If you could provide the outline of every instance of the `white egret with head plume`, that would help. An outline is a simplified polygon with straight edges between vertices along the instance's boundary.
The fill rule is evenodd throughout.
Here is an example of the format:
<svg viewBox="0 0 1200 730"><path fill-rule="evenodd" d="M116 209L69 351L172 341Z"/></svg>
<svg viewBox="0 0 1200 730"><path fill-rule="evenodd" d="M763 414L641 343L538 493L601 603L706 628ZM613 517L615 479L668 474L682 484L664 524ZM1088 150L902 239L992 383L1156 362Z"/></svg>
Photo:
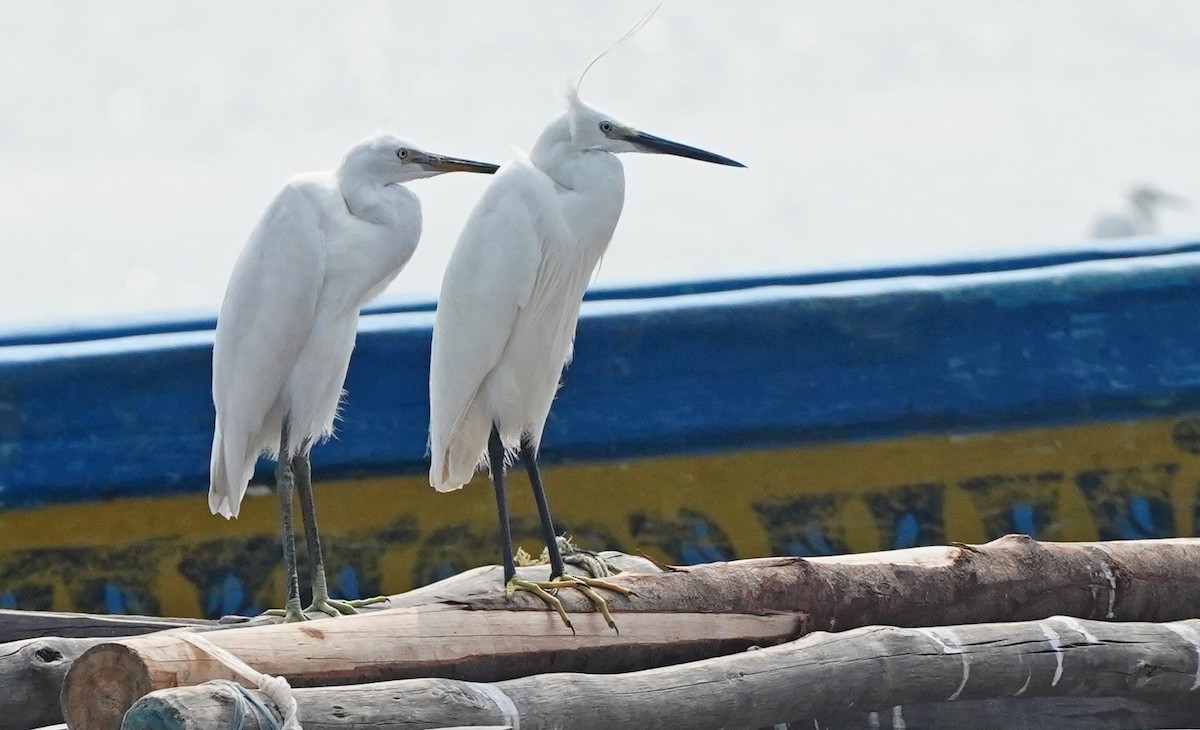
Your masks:
<svg viewBox="0 0 1200 730"><path fill-rule="evenodd" d="M537 463L543 429L565 365L570 359L583 293L613 235L624 202L624 175L617 154L635 152L667 154L742 168L741 164L725 157L648 134L582 102L576 85L568 94L566 111L546 125L530 153L504 164L470 214L444 276L434 324L431 365L430 484L439 491L457 490L470 480L481 462L489 464L498 506L505 583L512 590L531 590L550 603L571 626L559 602L544 589L571 586L584 590L614 627L603 601L588 585L613 588L612 584L566 577ZM516 579L505 494L505 460L510 452L518 452L531 481L551 566L551 582L539 584Z"/></svg>

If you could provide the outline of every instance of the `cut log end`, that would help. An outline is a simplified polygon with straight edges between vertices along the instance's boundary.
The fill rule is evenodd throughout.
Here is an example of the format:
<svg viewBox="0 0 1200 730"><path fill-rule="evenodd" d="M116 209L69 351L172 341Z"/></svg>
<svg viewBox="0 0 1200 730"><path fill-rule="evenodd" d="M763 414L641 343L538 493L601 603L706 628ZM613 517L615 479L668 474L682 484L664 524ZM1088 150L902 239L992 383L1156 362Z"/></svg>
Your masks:
<svg viewBox="0 0 1200 730"><path fill-rule="evenodd" d="M122 726L123 730L180 730L187 727L187 720L178 706L170 702L163 702L152 694L142 698L126 713Z"/></svg>
<svg viewBox="0 0 1200 730"><path fill-rule="evenodd" d="M95 646L87 652L89 672L68 672L63 687L61 698L63 714L69 728L84 728L100 730L119 730L125 711L137 700L151 690L151 679L145 665L133 648L114 643Z"/></svg>
<svg viewBox="0 0 1200 730"><path fill-rule="evenodd" d="M219 685L210 683L199 686L153 692L138 700L124 716L122 730L202 730L206 728L226 728L235 727L241 730L265 730L256 712L243 712L240 721L236 720L233 706L236 700L230 696L227 690ZM268 706L272 705L271 700L258 692L261 701Z"/></svg>

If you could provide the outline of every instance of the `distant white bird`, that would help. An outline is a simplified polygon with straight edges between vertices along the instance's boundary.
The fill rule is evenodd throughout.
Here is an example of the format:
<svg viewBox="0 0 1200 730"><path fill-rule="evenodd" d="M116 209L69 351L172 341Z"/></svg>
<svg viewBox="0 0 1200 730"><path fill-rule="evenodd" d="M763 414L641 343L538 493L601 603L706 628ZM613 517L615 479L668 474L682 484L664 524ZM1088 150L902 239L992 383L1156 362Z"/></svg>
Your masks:
<svg viewBox="0 0 1200 730"><path fill-rule="evenodd" d="M506 584L510 590L532 590L550 603L570 626L560 604L542 588L571 586L585 591L613 625L601 598L585 586L563 576L564 568L536 462L543 429L564 367L570 358L583 292L610 241L622 209L624 194L623 168L615 153L640 151L676 155L719 164L743 167L731 159L646 134L582 103L575 88L568 94L568 110L545 127L528 158L522 156L504 165L473 210L458 241L443 280L434 325L430 382L431 485L441 492L458 489L468 482L485 457L490 466L497 500ZM504 489L505 453L517 450L527 469L538 506L551 566L551 583L537 584L516 580Z"/></svg>
<svg viewBox="0 0 1200 730"><path fill-rule="evenodd" d="M1160 190L1148 185L1142 185L1132 189L1128 194L1126 200L1127 207L1124 211L1103 213L1094 221L1091 232L1092 238L1116 238L1157 234L1158 230L1157 212L1164 207L1186 208L1188 204L1187 200L1179 196Z"/></svg>
<svg viewBox="0 0 1200 730"><path fill-rule="evenodd" d="M212 513L235 518L260 453L277 459L276 475L287 589L284 620L302 620L295 561L292 508L292 484L298 485L312 574L313 604L308 608L332 615L355 612L352 603L329 600L312 498L309 452L314 442L331 434L354 342L360 309L395 279L416 248L423 224L418 197L401 184L451 171L494 173L498 166L431 154L393 135L378 134L353 146L335 171L297 175L274 198L251 235L233 271L218 320L213 357L213 398L216 409L216 424L211 456L209 504Z"/></svg>

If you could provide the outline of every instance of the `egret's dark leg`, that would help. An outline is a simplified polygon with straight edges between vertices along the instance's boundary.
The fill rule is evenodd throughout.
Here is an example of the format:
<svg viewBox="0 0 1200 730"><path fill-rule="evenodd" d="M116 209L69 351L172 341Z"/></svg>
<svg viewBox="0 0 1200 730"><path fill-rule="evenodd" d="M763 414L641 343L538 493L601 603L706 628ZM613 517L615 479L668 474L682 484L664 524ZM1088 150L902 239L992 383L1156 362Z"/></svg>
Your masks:
<svg viewBox="0 0 1200 730"><path fill-rule="evenodd" d="M505 452L498 429L494 425L489 438L488 447L489 462L496 496L505 583L507 586L515 577L515 567L505 487Z"/></svg>
<svg viewBox="0 0 1200 730"><path fill-rule="evenodd" d="M356 608L361 606L386 601L386 597L380 596L367 599L351 601L342 601L330 599L327 584L315 511L311 480L311 467L306 442L300 452L292 459L292 466L295 476L300 499L309 557L312 594L312 603L305 611L319 611L332 616L357 613Z"/></svg>
<svg viewBox="0 0 1200 730"><path fill-rule="evenodd" d="M517 590L523 590L531 592L538 596L557 612L564 624L575 633L574 628L559 599L549 593L543 585L536 582L517 579L516 574L505 490L505 450L497 427L493 425L488 444L488 454L496 495L506 590L511 594Z"/></svg>
<svg viewBox="0 0 1200 730"><path fill-rule="evenodd" d="M593 587L612 590L627 596L631 594L629 590L608 582L580 576L565 575L565 567L549 510L547 500L537 464L534 446L528 438L523 438L520 447L520 456L526 467L539 512L551 568L550 581L542 584L542 588L574 588L581 591L596 607L614 632L617 628L604 598L594 591Z"/></svg>
<svg viewBox="0 0 1200 730"><path fill-rule="evenodd" d="M292 504L293 476L291 461L287 458L288 448L288 422L285 418L281 432L279 458L276 467L276 487L282 536L283 559L286 587L286 601L283 616L285 622L301 621L306 619L302 611L299 594L295 550Z"/></svg>
<svg viewBox="0 0 1200 730"><path fill-rule="evenodd" d="M558 545L544 489L536 461L536 452L528 438L522 438L520 449L520 457L525 464L539 512L543 534L549 557L551 568L550 580L553 580L563 575L565 568Z"/></svg>

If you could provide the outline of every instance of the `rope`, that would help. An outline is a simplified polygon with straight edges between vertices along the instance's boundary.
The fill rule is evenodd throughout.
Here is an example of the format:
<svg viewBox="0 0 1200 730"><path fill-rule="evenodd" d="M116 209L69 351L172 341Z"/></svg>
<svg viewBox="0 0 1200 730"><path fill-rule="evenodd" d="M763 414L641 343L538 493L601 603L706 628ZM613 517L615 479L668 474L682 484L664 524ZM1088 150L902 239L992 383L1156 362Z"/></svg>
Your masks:
<svg viewBox="0 0 1200 730"><path fill-rule="evenodd" d="M274 713L256 696L246 687L238 683L228 680L215 680L211 683L226 687L234 701L233 706L234 713L231 725L232 730L242 730L248 709L254 712L257 718L260 730L281 730L281 726Z"/></svg>
<svg viewBox="0 0 1200 730"><path fill-rule="evenodd" d="M572 543L569 537L559 536L556 540L564 562L581 568L594 578L610 577L621 572L615 565L594 551L579 548Z"/></svg>
<svg viewBox="0 0 1200 730"><path fill-rule="evenodd" d="M177 636L208 654L268 696L283 717L282 724L276 720L273 712L256 696L252 694L241 684L227 680L221 680L227 687L231 685L238 688L232 693L235 699L233 730L240 730L244 719L247 701L259 718L260 726L265 730L303 730L298 720L298 707L290 685L285 678L272 676L259 672L225 649L209 641L199 634L191 632L180 632Z"/></svg>

